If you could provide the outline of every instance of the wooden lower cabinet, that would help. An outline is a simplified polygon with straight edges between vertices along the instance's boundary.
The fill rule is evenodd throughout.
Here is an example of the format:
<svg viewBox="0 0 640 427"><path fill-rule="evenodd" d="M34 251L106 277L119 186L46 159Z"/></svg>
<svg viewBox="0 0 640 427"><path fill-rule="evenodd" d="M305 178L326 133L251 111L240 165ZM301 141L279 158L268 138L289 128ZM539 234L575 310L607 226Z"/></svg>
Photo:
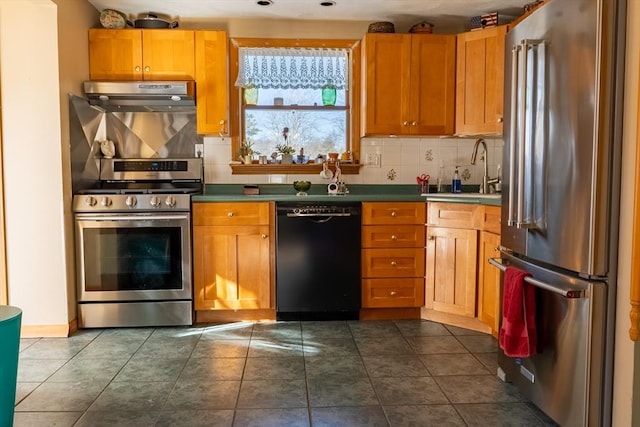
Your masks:
<svg viewBox="0 0 640 427"><path fill-rule="evenodd" d="M396 278L405 277L420 277L424 275L424 248L368 248L362 250L362 271L363 277L392 277Z"/></svg>
<svg viewBox="0 0 640 427"><path fill-rule="evenodd" d="M362 251L362 309L377 309L378 315L385 309L418 309L424 305L424 276L425 266L424 241L425 203L409 202L369 202L363 204ZM392 317L400 312L391 312Z"/></svg>
<svg viewBox="0 0 640 427"><path fill-rule="evenodd" d="M222 310L267 309L272 307L272 236L268 203L201 203L194 206L193 247L194 305L196 310ZM209 225L219 223L225 225ZM251 221L255 224L245 224Z"/></svg>
<svg viewBox="0 0 640 427"><path fill-rule="evenodd" d="M491 327L492 335L497 338L498 336L501 311L500 272L498 269L488 264L487 260L492 257L500 257L499 253L497 249L500 243L500 235L481 230L480 237L478 263L479 267L478 278L478 319L487 325Z"/></svg>
<svg viewBox="0 0 640 427"><path fill-rule="evenodd" d="M442 312L470 317L474 317L476 312L477 233L476 229L464 229L428 226L426 240L425 307Z"/></svg>
<svg viewBox="0 0 640 427"><path fill-rule="evenodd" d="M419 307L423 305L424 297L424 278L406 278L368 279L364 278L362 282L363 305L364 303L366 308L394 308Z"/></svg>

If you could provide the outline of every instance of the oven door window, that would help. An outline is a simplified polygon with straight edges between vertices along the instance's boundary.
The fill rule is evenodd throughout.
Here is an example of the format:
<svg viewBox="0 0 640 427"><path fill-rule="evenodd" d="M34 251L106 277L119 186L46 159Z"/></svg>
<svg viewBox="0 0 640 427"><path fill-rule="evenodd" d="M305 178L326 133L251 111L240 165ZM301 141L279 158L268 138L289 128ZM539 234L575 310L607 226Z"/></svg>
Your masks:
<svg viewBox="0 0 640 427"><path fill-rule="evenodd" d="M178 290L182 288L182 247L183 247L181 227L119 227L115 228L85 228L83 234L85 292L102 291Z"/></svg>

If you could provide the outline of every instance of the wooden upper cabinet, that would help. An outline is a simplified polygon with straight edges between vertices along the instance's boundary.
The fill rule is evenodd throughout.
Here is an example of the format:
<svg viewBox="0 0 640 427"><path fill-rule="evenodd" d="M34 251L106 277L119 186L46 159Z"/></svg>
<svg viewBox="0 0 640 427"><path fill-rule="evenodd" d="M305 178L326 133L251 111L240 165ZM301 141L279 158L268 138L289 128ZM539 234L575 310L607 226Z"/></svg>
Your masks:
<svg viewBox="0 0 640 427"><path fill-rule="evenodd" d="M194 30L160 29L155 30L127 29L120 30L108 29L89 29L89 47L90 79L95 80L195 80L194 37Z"/></svg>
<svg viewBox="0 0 640 427"><path fill-rule="evenodd" d="M365 35L363 43L362 71L364 79L362 97L362 135L452 135L454 128L455 84L455 35L411 34L392 34L370 33Z"/></svg>
<svg viewBox="0 0 640 427"><path fill-rule="evenodd" d="M142 30L89 29L89 56L90 76L91 80L142 80Z"/></svg>
<svg viewBox="0 0 640 427"><path fill-rule="evenodd" d="M202 134L228 134L228 59L228 40L226 31L215 31L204 30L195 32L195 65L197 98L196 102L197 108L197 133Z"/></svg>
<svg viewBox="0 0 640 427"><path fill-rule="evenodd" d="M195 80L195 61L194 38L194 31L190 30L183 30L169 29L167 30L144 30L142 38L143 44L143 54L142 58L144 79L149 80Z"/></svg>
<svg viewBox="0 0 640 427"><path fill-rule="evenodd" d="M507 27L502 26L457 34L456 113L455 133L460 135L501 134L503 130L505 38Z"/></svg>

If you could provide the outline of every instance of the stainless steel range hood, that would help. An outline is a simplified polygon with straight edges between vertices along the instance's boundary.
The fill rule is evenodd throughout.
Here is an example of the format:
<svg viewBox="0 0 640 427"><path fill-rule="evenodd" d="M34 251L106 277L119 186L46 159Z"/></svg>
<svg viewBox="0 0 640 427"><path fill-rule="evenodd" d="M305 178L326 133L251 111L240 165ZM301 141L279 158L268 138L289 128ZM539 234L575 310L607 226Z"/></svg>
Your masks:
<svg viewBox="0 0 640 427"><path fill-rule="evenodd" d="M195 82L191 81L85 81L84 90L90 104L111 112L118 111L126 112L157 111L161 112L174 111L195 111Z"/></svg>

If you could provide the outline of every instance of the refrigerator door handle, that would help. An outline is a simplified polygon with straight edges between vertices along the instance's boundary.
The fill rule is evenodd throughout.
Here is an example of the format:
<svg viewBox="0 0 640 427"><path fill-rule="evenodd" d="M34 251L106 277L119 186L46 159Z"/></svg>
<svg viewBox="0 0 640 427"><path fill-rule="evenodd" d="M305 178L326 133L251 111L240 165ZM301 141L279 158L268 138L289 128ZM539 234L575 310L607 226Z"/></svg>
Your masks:
<svg viewBox="0 0 640 427"><path fill-rule="evenodd" d="M544 50L538 48L545 44L543 40L525 39L521 41L522 62L520 86L522 93L520 100L521 113L520 114L518 150L518 193L516 219L516 227L531 229L538 227L535 215L534 173L531 160L535 155L535 142L537 134L540 130L536 121L541 115L539 110L536 106L539 97L543 91L534 79L539 79L540 65L544 68L544 61L541 65L540 57L544 57ZM531 64L529 60L530 54L532 58Z"/></svg>
<svg viewBox="0 0 640 427"><path fill-rule="evenodd" d="M579 290L568 288L564 288L552 285L533 278L534 277L525 277L524 281L532 285L542 289L562 296L569 299L588 298L587 292L583 290ZM498 268L503 272L506 271L507 265L503 264L501 258L489 258L488 263Z"/></svg>
<svg viewBox="0 0 640 427"><path fill-rule="evenodd" d="M510 156L509 180L508 216L508 226L517 226L517 221L514 210L514 200L516 195L515 182L516 149L517 145L517 120L518 106L517 102L518 96L518 69L519 57L521 49L519 45L512 46L511 91L511 105L510 138L511 143Z"/></svg>
<svg viewBox="0 0 640 427"><path fill-rule="evenodd" d="M521 59L521 68L519 69L520 75L518 83L519 99L518 110L518 137L517 141L518 155L518 172L517 195L516 223L516 227L520 228L523 226L524 206L525 160L526 152L525 152L527 120L527 103L528 93L527 89L528 83L528 48L526 40L522 40L519 52Z"/></svg>

